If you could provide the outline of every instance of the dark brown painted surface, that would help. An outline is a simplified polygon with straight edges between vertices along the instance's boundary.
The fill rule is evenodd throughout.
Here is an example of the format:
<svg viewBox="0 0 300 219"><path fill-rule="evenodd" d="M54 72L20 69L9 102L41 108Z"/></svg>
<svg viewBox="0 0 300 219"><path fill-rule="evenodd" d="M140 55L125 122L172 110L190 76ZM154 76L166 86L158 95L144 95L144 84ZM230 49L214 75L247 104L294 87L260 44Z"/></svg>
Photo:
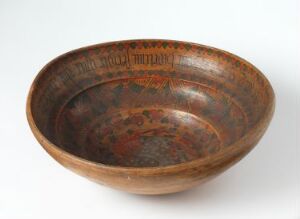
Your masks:
<svg viewBox="0 0 300 219"><path fill-rule="evenodd" d="M145 194L157 194L177 192L191 187L219 174L239 160L253 148L262 136L270 121L274 110L274 93L267 79L252 65L238 57L221 50L191 43L165 40L133 40L100 44L72 51L57 58L43 68L32 85L27 102L27 114L29 123L35 136L48 153L64 166L90 179L109 186L131 192Z"/></svg>

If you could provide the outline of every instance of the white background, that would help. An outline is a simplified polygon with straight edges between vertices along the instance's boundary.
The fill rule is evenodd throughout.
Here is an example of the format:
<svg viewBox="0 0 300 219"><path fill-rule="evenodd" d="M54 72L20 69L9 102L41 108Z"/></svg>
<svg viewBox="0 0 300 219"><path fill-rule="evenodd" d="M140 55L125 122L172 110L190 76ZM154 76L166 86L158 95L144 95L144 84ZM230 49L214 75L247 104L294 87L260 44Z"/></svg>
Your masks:
<svg viewBox="0 0 300 219"><path fill-rule="evenodd" d="M126 218L130 219L165 218L179 219L188 218L225 218L300 219L299 133L300 57L300 2L291 0L216 1L212 0L200 1L162 1L149 0L145 1L60 1L56 0L42 1L0 1L0 168L0 219L53 218ZM62 53L79 47L102 42L135 38L158 38L184 40L209 45L230 51L252 62L267 76L274 88L277 100L274 118L267 132L256 148L238 164L213 181L186 192L165 196L139 196L113 190L90 182L61 167L42 149L34 138L27 123L25 113L25 101L30 85L38 71L49 61Z"/></svg>

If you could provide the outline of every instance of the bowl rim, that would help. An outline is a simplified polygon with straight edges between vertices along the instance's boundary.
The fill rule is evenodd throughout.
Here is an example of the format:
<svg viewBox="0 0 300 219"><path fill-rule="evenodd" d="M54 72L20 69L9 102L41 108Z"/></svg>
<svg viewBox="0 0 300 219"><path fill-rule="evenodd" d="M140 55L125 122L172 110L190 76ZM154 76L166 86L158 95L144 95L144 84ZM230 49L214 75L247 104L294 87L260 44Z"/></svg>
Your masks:
<svg viewBox="0 0 300 219"><path fill-rule="evenodd" d="M144 38L142 39L134 39L111 41L86 46L71 50L60 55L48 62L38 73L35 77L31 85L27 96L26 105L26 117L32 132L38 141L48 153L50 151L76 163L80 163L92 167L99 168L110 171L140 172L139 173L149 174L182 170L188 167L192 168L198 166L204 165L221 160L223 158L228 155L239 153L246 150L246 153L250 152L253 147L257 144L252 145L250 144L247 148L238 146L248 141L249 139L254 138L261 132L260 136L258 137L258 141L267 128L269 123L273 116L275 109L275 93L269 81L263 73L255 66L246 60L236 55L224 50L202 44L185 41L165 39L150 39ZM218 51L252 67L254 71L256 71L266 84L265 89L269 90L270 96L270 102L269 102L262 118L241 137L236 141L219 151L211 155L185 162L165 166L149 167L129 167L113 165L109 165L89 160L75 155L65 150L51 142L48 138L46 138L38 128L34 120L31 106L32 104L32 96L36 88L36 83L52 64L74 53L75 53L101 46L106 46L112 44L137 42L140 41L152 41L172 43L182 43L213 50L214 51Z"/></svg>

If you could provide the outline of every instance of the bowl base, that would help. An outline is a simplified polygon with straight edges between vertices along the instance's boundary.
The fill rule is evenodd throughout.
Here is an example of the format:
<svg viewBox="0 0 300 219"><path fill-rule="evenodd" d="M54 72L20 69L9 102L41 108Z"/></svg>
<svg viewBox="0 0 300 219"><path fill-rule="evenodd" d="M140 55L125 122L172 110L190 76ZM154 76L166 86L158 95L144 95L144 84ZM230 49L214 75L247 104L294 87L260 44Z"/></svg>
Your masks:
<svg viewBox="0 0 300 219"><path fill-rule="evenodd" d="M83 158L108 165L134 167L144 167L165 166L172 165L201 158L220 150L222 143L218 133L214 127L202 118L198 117L193 114L179 110L159 107L149 107L137 106L129 108L122 102L118 108L114 108L109 110L105 108L107 104L104 97L98 94L99 86L85 90L70 100L61 111L56 121L56 137L58 144L66 150L71 152Z"/></svg>

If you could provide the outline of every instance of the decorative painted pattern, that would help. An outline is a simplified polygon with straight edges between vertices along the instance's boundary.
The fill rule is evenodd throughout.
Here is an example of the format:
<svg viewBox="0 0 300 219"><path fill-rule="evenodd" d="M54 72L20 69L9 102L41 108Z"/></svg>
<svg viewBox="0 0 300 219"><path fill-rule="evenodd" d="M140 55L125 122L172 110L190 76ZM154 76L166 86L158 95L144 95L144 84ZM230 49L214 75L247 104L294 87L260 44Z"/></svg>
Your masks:
<svg viewBox="0 0 300 219"><path fill-rule="evenodd" d="M268 100L269 92L258 92L267 85L254 67L247 63L226 52L203 46L175 41L145 40L141 41L112 43L92 47L79 52L75 51L56 61L56 65L51 65L48 70L49 74L44 75L44 79L37 83L37 87L42 95L37 94L34 109L44 113L36 113L36 119L41 130L58 145L71 153L86 159L106 164L122 166L165 166L193 160L218 152L229 146L240 138L259 121L265 109L264 106Z"/></svg>

